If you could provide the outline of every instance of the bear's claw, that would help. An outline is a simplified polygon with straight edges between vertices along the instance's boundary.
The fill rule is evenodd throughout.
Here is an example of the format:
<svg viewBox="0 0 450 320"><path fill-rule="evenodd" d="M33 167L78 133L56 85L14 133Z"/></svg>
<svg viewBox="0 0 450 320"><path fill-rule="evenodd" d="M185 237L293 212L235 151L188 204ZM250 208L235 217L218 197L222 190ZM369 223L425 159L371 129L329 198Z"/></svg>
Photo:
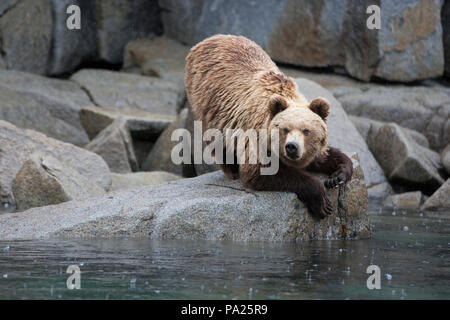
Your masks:
<svg viewBox="0 0 450 320"><path fill-rule="evenodd" d="M351 177L346 171L341 169L334 173L329 179L325 180L324 184L326 188L330 189L338 187L340 185L342 185L349 181Z"/></svg>
<svg viewBox="0 0 450 320"><path fill-rule="evenodd" d="M320 207L311 208L311 213L319 219L322 219L332 214L334 210L333 206L331 202L327 196L326 195L323 199L323 205Z"/></svg>
<svg viewBox="0 0 450 320"><path fill-rule="evenodd" d="M333 212L333 206L331 202L327 197L326 200L325 207L324 209L325 215L331 215Z"/></svg>
<svg viewBox="0 0 450 320"><path fill-rule="evenodd" d="M338 177L334 177L336 178L332 178L325 180L324 184L326 188L331 189L336 187L344 183L345 182Z"/></svg>

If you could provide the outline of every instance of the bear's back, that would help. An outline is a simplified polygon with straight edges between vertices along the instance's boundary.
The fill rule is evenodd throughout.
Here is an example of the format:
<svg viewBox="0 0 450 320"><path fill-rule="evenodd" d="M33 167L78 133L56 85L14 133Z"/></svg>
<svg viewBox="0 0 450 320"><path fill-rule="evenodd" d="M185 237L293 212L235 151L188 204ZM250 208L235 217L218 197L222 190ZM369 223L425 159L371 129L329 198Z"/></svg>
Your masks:
<svg viewBox="0 0 450 320"><path fill-rule="evenodd" d="M259 86L257 78L262 72L280 72L276 65L260 46L245 37L228 35L216 35L204 40L192 48L186 59L186 86L187 96L196 120L203 120L205 127L221 129L228 127L253 127L250 123L246 125L242 121L255 121L254 104L258 105L259 93L263 90ZM259 112L258 118L265 118L264 113ZM253 116L248 115L253 112ZM239 119L235 118L239 114Z"/></svg>

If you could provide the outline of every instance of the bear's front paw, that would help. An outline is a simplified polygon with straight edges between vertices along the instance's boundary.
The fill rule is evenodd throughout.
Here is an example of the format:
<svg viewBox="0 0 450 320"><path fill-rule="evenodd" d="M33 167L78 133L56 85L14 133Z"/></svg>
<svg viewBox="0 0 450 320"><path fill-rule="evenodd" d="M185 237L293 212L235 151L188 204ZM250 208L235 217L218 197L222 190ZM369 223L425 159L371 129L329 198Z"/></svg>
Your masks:
<svg viewBox="0 0 450 320"><path fill-rule="evenodd" d="M324 184L326 188L330 189L335 188L346 183L351 179L351 175L348 170L342 169L340 169L332 175L329 179L325 180Z"/></svg>
<svg viewBox="0 0 450 320"><path fill-rule="evenodd" d="M324 194L322 203L319 205L315 204L310 207L310 211L313 216L319 219L323 219L327 216L332 214L334 209L332 204L328 197Z"/></svg>

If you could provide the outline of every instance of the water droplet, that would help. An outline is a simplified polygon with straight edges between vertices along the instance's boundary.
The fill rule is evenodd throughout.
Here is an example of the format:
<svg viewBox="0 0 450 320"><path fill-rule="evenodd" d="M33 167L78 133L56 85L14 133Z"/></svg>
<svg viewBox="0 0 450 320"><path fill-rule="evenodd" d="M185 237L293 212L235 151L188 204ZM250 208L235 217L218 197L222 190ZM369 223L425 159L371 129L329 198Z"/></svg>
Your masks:
<svg viewBox="0 0 450 320"><path fill-rule="evenodd" d="M8 244L7 246L3 248L3 252L9 252L10 248L10 247Z"/></svg>
<svg viewBox="0 0 450 320"><path fill-rule="evenodd" d="M403 231L407 232L409 230L408 226L404 226L403 229Z"/></svg>
<svg viewBox="0 0 450 320"><path fill-rule="evenodd" d="M386 279L389 281L392 279L392 275L388 274L385 274Z"/></svg>
<svg viewBox="0 0 450 320"><path fill-rule="evenodd" d="M8 274L3 274L3 278L6 278L4 279L8 278Z"/></svg>

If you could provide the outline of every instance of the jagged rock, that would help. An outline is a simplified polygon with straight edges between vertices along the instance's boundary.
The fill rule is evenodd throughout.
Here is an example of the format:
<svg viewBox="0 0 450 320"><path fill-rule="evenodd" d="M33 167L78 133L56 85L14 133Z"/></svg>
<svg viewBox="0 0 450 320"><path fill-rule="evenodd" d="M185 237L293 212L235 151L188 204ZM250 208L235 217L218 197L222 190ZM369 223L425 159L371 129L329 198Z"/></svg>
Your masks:
<svg viewBox="0 0 450 320"><path fill-rule="evenodd" d="M171 138L173 131L180 128L186 128L186 123L188 115L188 109L184 108L173 123L167 127L157 140L145 160L142 166L142 170L147 171L165 171L181 175L186 172L186 168L190 164L174 164L171 157L172 150L175 145L179 143L178 141L172 141ZM193 138L192 134L190 138Z"/></svg>
<svg viewBox="0 0 450 320"><path fill-rule="evenodd" d="M394 122L403 127L418 131L426 137L430 144L431 148L438 150L446 146L450 141L450 137L445 128L446 124L450 119L450 89L442 86L424 87L426 86L384 86L371 84L366 86L354 87L331 87L330 90L341 103L347 113L351 115L367 118L374 120L386 122Z"/></svg>
<svg viewBox="0 0 450 320"><path fill-rule="evenodd" d="M70 81L48 78L28 73L10 70L0 70L0 89L2 98L0 102L0 119L5 120L23 128L31 129L42 132L51 137L78 145L85 145L89 140L83 128L79 119L78 114L82 106L91 104L90 100L86 93L75 83Z"/></svg>
<svg viewBox="0 0 450 320"><path fill-rule="evenodd" d="M176 82L184 89L185 83L185 60L190 48L181 44L175 40L165 37L158 37L151 39L141 39L129 42L125 47L124 60L124 71L138 67L141 74L146 75L159 77L166 80Z"/></svg>
<svg viewBox="0 0 450 320"><path fill-rule="evenodd" d="M177 175L168 172L162 171L154 171L150 172L136 172L124 174L111 173L112 180L111 191L114 191L128 189L156 184L160 184L165 182L177 180L181 179L181 177Z"/></svg>
<svg viewBox="0 0 450 320"><path fill-rule="evenodd" d="M0 237L4 239L31 239L56 236L79 237L113 237L120 236L177 239L198 239L248 241L291 241L321 239L363 238L370 236L370 225L367 210L367 193L362 172L356 156L352 155L355 169L353 179L343 188L330 190L330 196L335 207L334 213L324 220L316 221L294 194L281 192L258 192L243 189L239 180L231 180L224 177L222 172L216 172L189 179L184 179L161 184L114 192L99 198L70 202L48 207L31 209L20 213L12 213L0 215Z"/></svg>
<svg viewBox="0 0 450 320"><path fill-rule="evenodd" d="M88 151L67 143L65 143L49 138L42 134L31 130L22 130L7 122L0 120L0 152L1 156L0 167L0 202L8 203L14 207L15 203L11 186L13 180L25 161L35 152L39 152L45 156L50 156L58 160L65 166L74 170L84 177L105 190L109 189L111 181L110 172L107 165L100 156Z"/></svg>
<svg viewBox="0 0 450 320"><path fill-rule="evenodd" d="M72 76L71 79L81 85L89 94L93 101L96 105L108 108L125 109L136 109L169 115L176 115L184 102L185 96L184 91L175 83L154 77L149 77L120 72L92 69L85 69L79 71Z"/></svg>
<svg viewBox="0 0 450 320"><path fill-rule="evenodd" d="M98 27L99 55L101 59L114 64L121 63L123 58L123 51L125 46L129 41L137 39L162 34L162 26L159 7L158 0L94 0L97 7L97 21Z"/></svg>
<svg viewBox="0 0 450 320"><path fill-rule="evenodd" d="M349 116L349 117L365 140L370 147L370 139L374 138L378 132L378 130L387 122L383 122L356 116ZM426 137L422 134L414 130L409 129L401 127L401 129L409 138L413 140L418 144L426 148L429 148L429 143Z"/></svg>
<svg viewBox="0 0 450 320"><path fill-rule="evenodd" d="M98 135L98 133L104 129L120 116L126 119L128 128L134 137L151 140L156 140L157 138L170 123L176 119L175 116L150 112L142 110L128 109L115 109L92 106L88 106L80 110L79 117L88 135L91 139Z"/></svg>
<svg viewBox="0 0 450 320"><path fill-rule="evenodd" d="M101 156L108 165L112 172L121 173L126 173L138 170L138 165L134 151L131 135L127 127L127 123L126 119L119 117L112 123L98 134L85 148Z"/></svg>
<svg viewBox="0 0 450 320"><path fill-rule="evenodd" d="M22 70L34 73L42 74L46 74L51 53L52 39L53 17L51 3L46 0L22 0L13 6L9 3L9 10L6 10L0 18L0 34L2 54L7 69L11 69Z"/></svg>
<svg viewBox="0 0 450 320"><path fill-rule="evenodd" d="M403 182L412 186L416 186L423 191L436 190L444 181L439 172L442 167L439 154L423 147L410 140L397 124L391 123L383 126L379 129L377 135L372 139L370 147L373 153L389 179L395 181Z"/></svg>
<svg viewBox="0 0 450 320"><path fill-rule="evenodd" d="M55 158L37 153L30 156L30 158L24 161L22 166L12 182L12 188L17 210L24 210L35 207L50 205L72 200L80 200L105 194L105 190L73 169L64 165Z"/></svg>
<svg viewBox="0 0 450 320"><path fill-rule="evenodd" d="M450 177L433 195L428 198L421 208L422 210L429 211L443 211L448 213L448 211L450 208Z"/></svg>
<svg viewBox="0 0 450 320"><path fill-rule="evenodd" d="M193 45L207 37L218 33L243 35L257 42L277 61L302 66L316 67L343 66L352 76L368 81L374 76L393 81L411 81L442 76L444 69L444 55L440 14L443 1L411 0L400 1L382 0L322 1L305 0L297 1L288 0L236 1L228 1L218 2L203 0L193 2L178 0L160 0L165 34L186 44ZM381 8L381 25L379 30L371 30L366 27L366 22L369 16L365 11L369 6L375 4Z"/></svg>
<svg viewBox="0 0 450 320"><path fill-rule="evenodd" d="M423 201L423 195L419 190L414 192L408 192L389 196L383 203L384 207L389 208L396 209L415 210L419 209Z"/></svg>
<svg viewBox="0 0 450 320"><path fill-rule="evenodd" d="M450 173L450 144L442 151L441 156L443 165L449 175Z"/></svg>

